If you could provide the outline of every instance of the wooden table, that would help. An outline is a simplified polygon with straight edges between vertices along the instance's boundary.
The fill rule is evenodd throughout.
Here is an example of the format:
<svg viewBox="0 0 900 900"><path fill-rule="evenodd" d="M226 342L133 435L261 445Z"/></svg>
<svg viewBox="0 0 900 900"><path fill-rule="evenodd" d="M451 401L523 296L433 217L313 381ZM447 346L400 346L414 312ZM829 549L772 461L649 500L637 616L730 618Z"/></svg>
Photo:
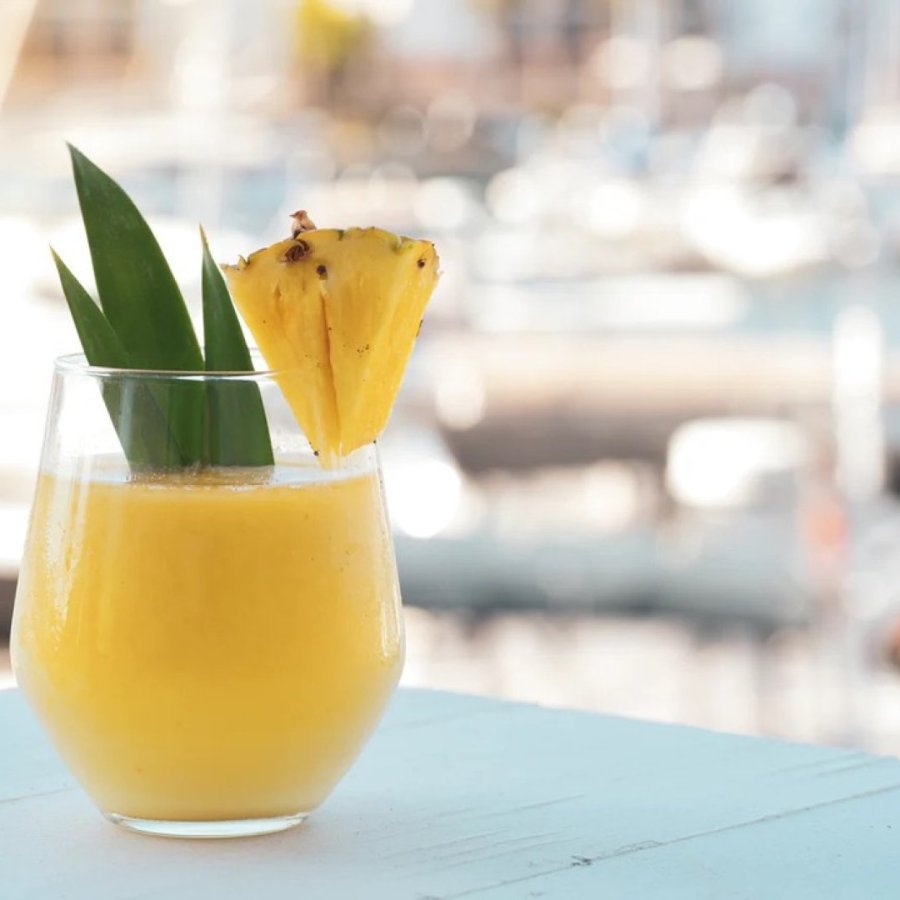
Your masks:
<svg viewBox="0 0 900 900"><path fill-rule="evenodd" d="M104 822L57 760L17 691L0 692L0 897L4 900L103 900L298 899L429 900L456 898L614 898L745 898L844 898L862 900L900 897L900 762L832 748L794 745L682 728L438 693L403 691L355 768L325 805L302 828L269 837L217 842L185 842L136 836Z"/></svg>

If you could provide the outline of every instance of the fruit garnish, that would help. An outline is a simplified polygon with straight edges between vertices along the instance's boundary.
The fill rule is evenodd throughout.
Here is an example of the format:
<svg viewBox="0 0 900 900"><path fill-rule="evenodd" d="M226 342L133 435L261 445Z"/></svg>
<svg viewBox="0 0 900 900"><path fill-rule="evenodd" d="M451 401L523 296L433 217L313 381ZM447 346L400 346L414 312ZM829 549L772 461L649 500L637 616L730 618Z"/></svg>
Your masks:
<svg viewBox="0 0 900 900"><path fill-rule="evenodd" d="M77 149L70 146L74 177L99 297L99 307L57 254L53 253L64 293L88 363L106 368L163 372L253 371L250 356L222 277L205 246L202 271L205 359L196 337L184 299L156 239L137 207L120 186ZM129 464L136 469L214 465L267 466L274 462L260 392L254 383L223 380L213 383L161 379L149 380L123 374L102 380L103 397Z"/></svg>
<svg viewBox="0 0 900 900"><path fill-rule="evenodd" d="M255 252L235 265L224 267L234 300L268 364L280 374L280 386L309 442L326 460L345 455L377 438L386 425L438 276L438 256L431 242L402 237L377 228L317 229L304 211L294 214L292 237Z"/></svg>

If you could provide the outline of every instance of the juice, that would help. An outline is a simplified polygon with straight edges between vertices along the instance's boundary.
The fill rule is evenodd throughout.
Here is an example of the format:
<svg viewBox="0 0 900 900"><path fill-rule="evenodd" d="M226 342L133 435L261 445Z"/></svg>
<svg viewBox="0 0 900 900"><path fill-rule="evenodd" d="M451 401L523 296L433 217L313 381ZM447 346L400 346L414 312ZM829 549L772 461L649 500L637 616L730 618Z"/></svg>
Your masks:
<svg viewBox="0 0 900 900"><path fill-rule="evenodd" d="M258 470L217 469L136 477L112 472L94 460L88 478L43 474L38 486L16 605L13 641L17 678L66 762L102 809L123 816L160 820L252 819L305 813L320 803L351 764L378 719L400 676L403 642L395 565L376 472L330 473L300 465Z"/></svg>

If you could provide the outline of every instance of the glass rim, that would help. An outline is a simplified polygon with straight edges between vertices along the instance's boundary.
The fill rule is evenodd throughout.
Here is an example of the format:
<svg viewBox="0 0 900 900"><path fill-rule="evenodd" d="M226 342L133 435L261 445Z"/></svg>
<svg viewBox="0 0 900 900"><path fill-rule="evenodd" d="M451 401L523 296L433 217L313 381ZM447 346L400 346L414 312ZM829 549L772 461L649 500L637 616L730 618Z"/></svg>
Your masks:
<svg viewBox="0 0 900 900"><path fill-rule="evenodd" d="M97 366L89 363L85 354L75 352L59 355L53 360L54 372L63 375L81 375L99 378L119 378L166 379L202 380L219 379L247 380L261 378L271 379L297 370L254 369L250 370L209 370L132 368ZM250 348L251 361L263 359L261 352L254 348Z"/></svg>

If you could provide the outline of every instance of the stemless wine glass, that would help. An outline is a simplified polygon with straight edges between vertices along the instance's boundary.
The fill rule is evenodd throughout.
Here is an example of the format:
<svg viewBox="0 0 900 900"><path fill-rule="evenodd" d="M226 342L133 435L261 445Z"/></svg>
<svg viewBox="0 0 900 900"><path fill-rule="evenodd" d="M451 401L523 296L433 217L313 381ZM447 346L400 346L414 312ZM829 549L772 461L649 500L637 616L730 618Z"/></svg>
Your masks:
<svg viewBox="0 0 900 900"><path fill-rule="evenodd" d="M399 679L403 655L403 633L396 570L374 444L329 467L319 463L284 402L277 373L165 373L94 368L78 355L57 360L39 477L15 605L12 649L17 681L70 769L107 818L134 830L168 836L212 837L260 834L297 825L325 798L354 760L377 723ZM186 390L206 403L229 403L243 388L258 390L267 414L275 462L272 466L135 467L122 454L122 416L118 436L107 410L140 407L140 400L173 407ZM153 427L145 415L136 431Z"/></svg>

